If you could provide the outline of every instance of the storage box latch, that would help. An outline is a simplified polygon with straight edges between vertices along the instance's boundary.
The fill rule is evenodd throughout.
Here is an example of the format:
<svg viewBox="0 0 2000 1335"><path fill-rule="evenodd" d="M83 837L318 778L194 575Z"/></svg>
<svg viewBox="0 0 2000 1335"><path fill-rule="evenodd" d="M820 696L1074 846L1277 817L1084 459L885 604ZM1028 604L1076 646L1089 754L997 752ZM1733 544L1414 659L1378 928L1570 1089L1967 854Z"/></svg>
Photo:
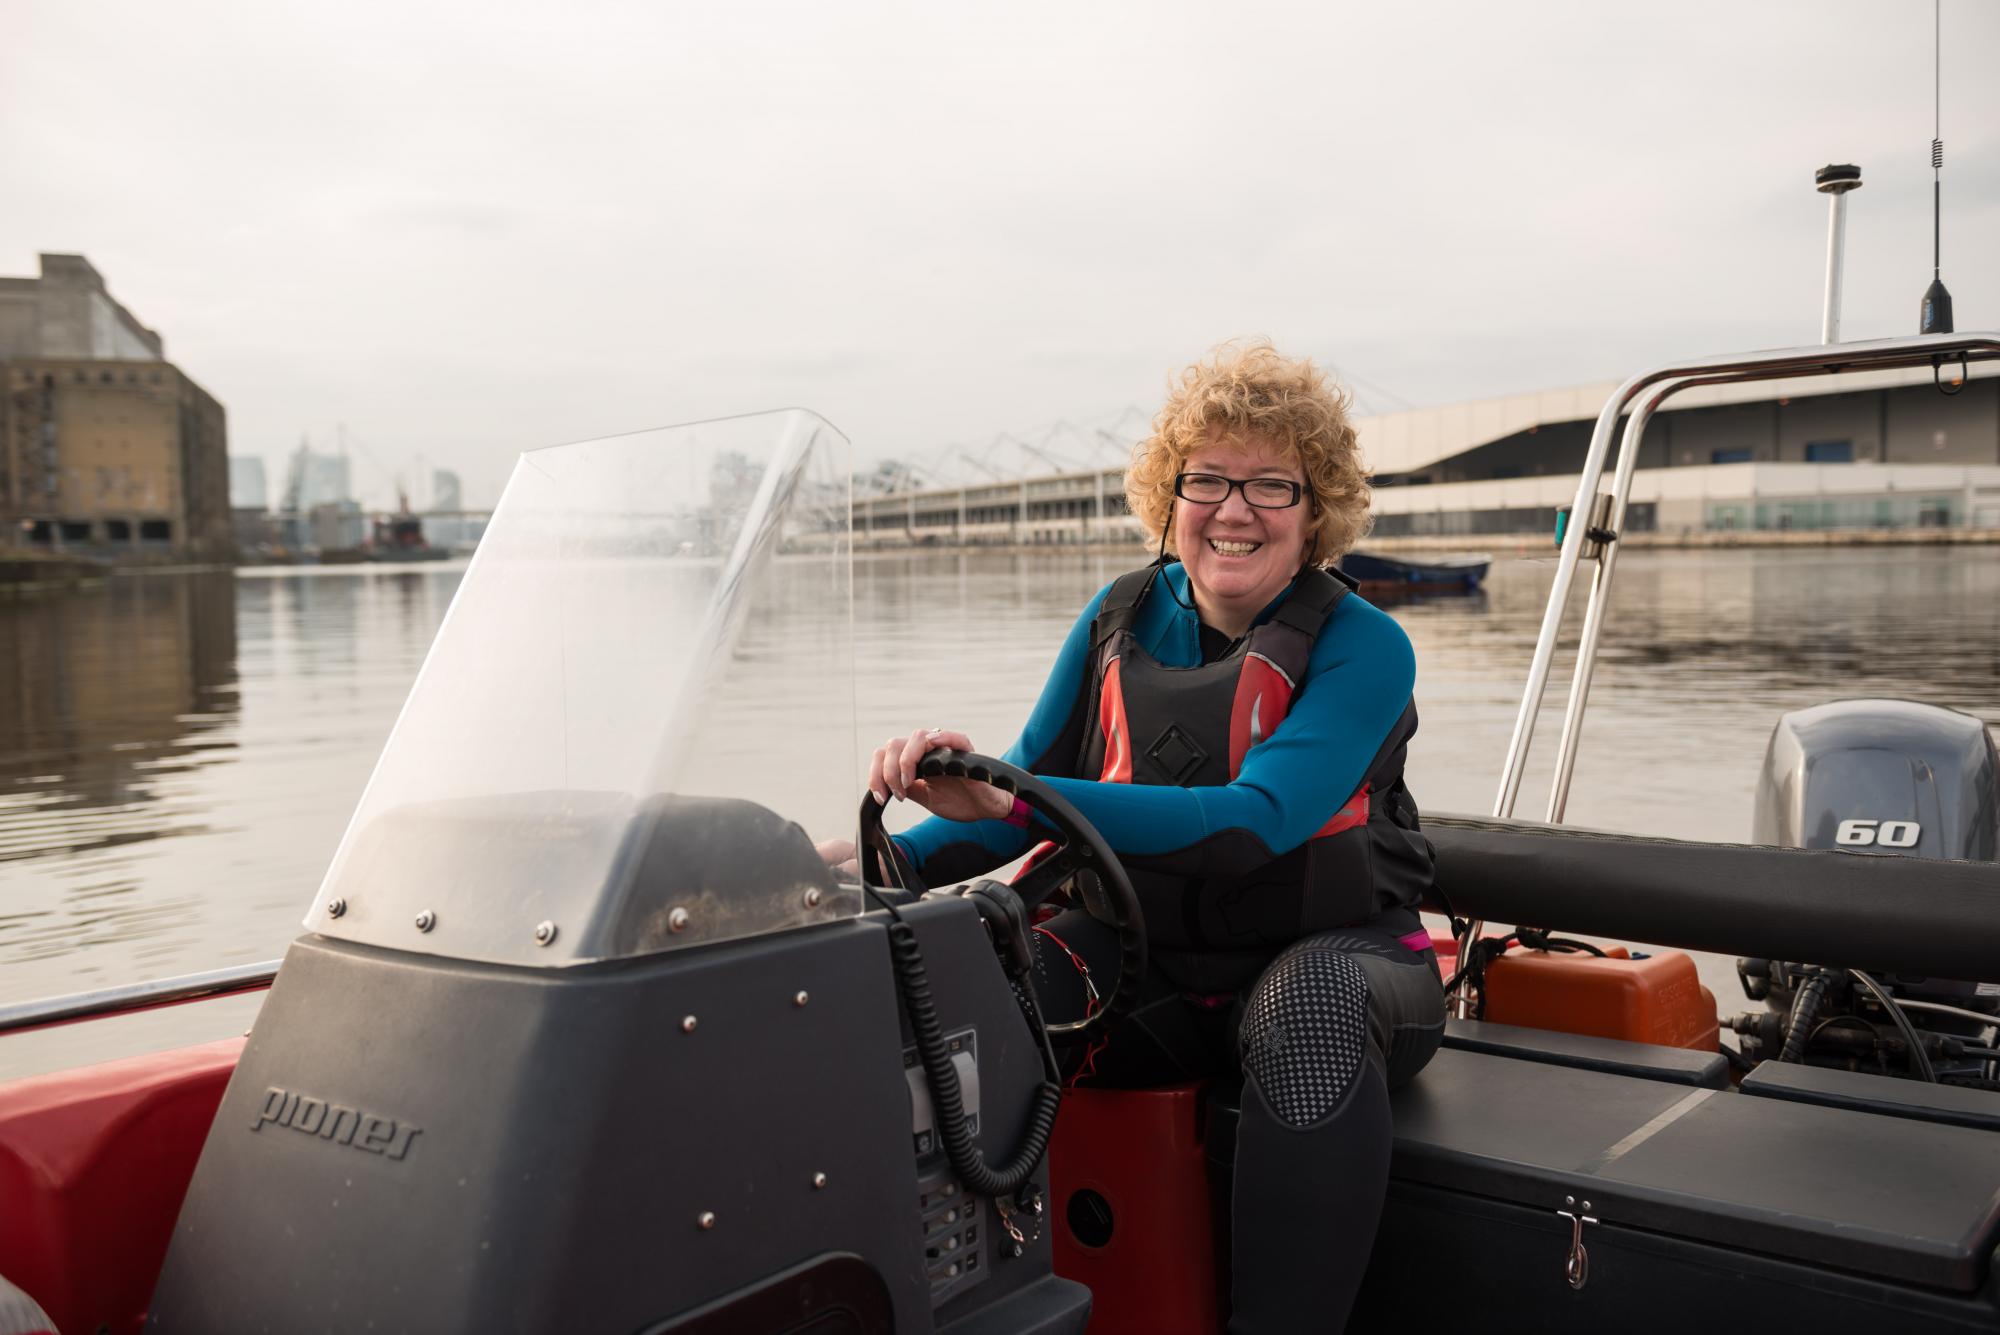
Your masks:
<svg viewBox="0 0 2000 1335"><path fill-rule="evenodd" d="M1594 1207L1587 1199L1579 1205L1574 1196L1565 1196L1565 1209L1555 1211L1559 1216L1570 1220L1572 1227L1571 1242L1565 1264L1565 1273L1568 1285L1575 1290L1584 1289L1588 1276L1588 1255L1583 1238L1583 1226L1599 1223L1587 1213Z"/></svg>

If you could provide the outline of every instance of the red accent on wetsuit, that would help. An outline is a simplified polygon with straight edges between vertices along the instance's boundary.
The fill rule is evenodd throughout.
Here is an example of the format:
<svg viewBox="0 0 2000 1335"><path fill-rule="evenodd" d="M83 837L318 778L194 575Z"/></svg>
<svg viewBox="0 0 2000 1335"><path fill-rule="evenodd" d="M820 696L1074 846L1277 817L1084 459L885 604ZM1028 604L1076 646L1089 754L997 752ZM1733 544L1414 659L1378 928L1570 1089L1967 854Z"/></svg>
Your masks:
<svg viewBox="0 0 2000 1335"><path fill-rule="evenodd" d="M1366 781L1313 837L1320 838L1365 825L1370 817L1370 786Z"/></svg>
<svg viewBox="0 0 2000 1335"><path fill-rule="evenodd" d="M1294 692L1293 684L1276 666L1259 654L1247 654L1237 684L1231 713L1229 775L1232 781L1239 775L1246 756L1250 749L1273 733L1288 711Z"/></svg>
<svg viewBox="0 0 2000 1335"><path fill-rule="evenodd" d="M1286 715L1293 696L1293 685L1281 670L1257 653L1246 655L1236 688L1230 727L1230 779L1238 777L1249 750L1272 734ZM1370 785L1365 781L1348 800L1312 837L1321 838L1366 825L1370 814ZM1120 724L1130 730L1123 717L1121 700Z"/></svg>
<svg viewBox="0 0 2000 1335"><path fill-rule="evenodd" d="M1103 782L1132 783L1132 746L1120 679L1120 659L1113 658L1105 671L1099 711L1099 727L1104 739L1104 763L1099 779Z"/></svg>

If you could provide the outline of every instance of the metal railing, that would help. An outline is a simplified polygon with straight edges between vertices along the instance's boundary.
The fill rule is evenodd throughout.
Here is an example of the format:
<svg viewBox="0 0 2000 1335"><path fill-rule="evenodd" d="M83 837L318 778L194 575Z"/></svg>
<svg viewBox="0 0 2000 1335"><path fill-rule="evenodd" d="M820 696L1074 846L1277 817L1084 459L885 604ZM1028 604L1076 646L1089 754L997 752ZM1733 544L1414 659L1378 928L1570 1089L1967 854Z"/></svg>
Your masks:
<svg viewBox="0 0 2000 1335"><path fill-rule="evenodd" d="M280 961L273 960L165 979L0 1006L0 1034L60 1025L93 1018L123 1014L268 988L277 974Z"/></svg>
<svg viewBox="0 0 2000 1335"><path fill-rule="evenodd" d="M1940 375L1944 365L2000 360L2000 333L1974 332L1915 336L1841 344L1829 344L1705 358L1664 366L1627 379L1606 403L1596 419L1492 811L1495 818L1513 816L1577 567L1592 547L1597 561L1575 660L1546 819L1560 824L1566 809L1587 700L1616 568L1618 547L1643 433L1653 416L1670 396L1698 386L1796 378L1814 375L1930 366ZM1601 541L1591 539L1606 457L1620 417L1626 418ZM1466 960L1485 923L1470 922L1460 944L1460 960ZM1469 997L1462 988L1455 1009L1461 1017L1469 1013Z"/></svg>

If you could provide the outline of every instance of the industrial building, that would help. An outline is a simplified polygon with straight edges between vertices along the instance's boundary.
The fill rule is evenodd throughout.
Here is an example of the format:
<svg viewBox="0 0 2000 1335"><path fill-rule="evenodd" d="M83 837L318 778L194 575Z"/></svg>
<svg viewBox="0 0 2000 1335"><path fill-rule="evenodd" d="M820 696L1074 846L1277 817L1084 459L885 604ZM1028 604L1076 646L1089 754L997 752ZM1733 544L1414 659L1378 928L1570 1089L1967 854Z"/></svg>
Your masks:
<svg viewBox="0 0 2000 1335"><path fill-rule="evenodd" d="M232 547L226 416L221 404L165 359L163 340L110 296L101 274L81 255L42 254L39 278L0 278L0 518L0 550L27 548L112 558L226 559Z"/></svg>
<svg viewBox="0 0 2000 1335"><path fill-rule="evenodd" d="M1951 367L1900 372L1826 376L1780 385L1709 386L1677 394L1651 422L1640 447L1625 531L1678 537L1801 530L2000 529L2000 375L1983 366L1962 383ZM1618 386L1603 384L1367 417L1357 421L1364 458L1375 475L1374 537L1416 540L1550 534L1558 507L1571 503L1597 414ZM1109 468L857 497L854 517L857 543L864 546L1100 543L1137 540L1137 523L1124 509L1122 468Z"/></svg>

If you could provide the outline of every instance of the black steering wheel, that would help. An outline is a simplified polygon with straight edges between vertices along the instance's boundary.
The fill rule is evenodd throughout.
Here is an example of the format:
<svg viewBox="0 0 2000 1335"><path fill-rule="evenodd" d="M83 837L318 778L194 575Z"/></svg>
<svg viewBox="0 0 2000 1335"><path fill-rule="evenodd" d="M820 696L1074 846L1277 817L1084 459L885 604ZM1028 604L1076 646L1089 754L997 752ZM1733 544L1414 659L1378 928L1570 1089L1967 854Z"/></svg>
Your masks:
<svg viewBox="0 0 2000 1335"><path fill-rule="evenodd" d="M1054 848L1027 868L1011 887L1030 914L1066 887L1092 917L1114 929L1119 939L1120 961L1116 987L1096 1010L1081 1020L1046 1026L1050 1034L1072 1039L1096 1037L1112 1020L1131 1012L1137 1004L1146 969L1147 949L1143 911L1124 869L1106 841L1068 801L1032 773L983 755L941 748L923 755L916 770L919 778L961 778L983 782L1019 799L1046 822L1040 828L1055 835ZM919 888L919 881L882 827L882 809L871 794L863 797L858 825L864 878L867 852L873 850L883 868L906 888Z"/></svg>

